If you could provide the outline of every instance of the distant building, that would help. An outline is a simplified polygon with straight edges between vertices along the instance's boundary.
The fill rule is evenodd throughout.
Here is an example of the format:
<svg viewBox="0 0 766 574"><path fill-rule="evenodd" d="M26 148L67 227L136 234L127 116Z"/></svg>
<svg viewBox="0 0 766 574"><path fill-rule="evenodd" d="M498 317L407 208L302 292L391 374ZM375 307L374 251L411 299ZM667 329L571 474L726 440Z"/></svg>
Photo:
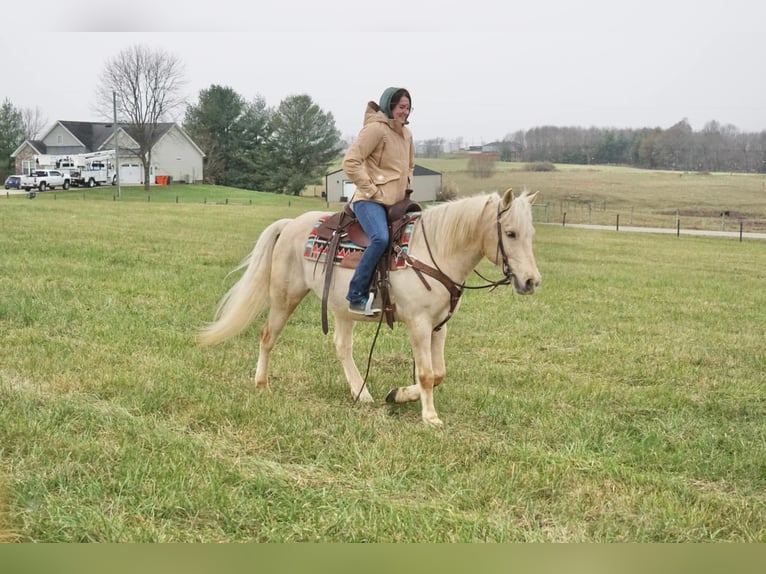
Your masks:
<svg viewBox="0 0 766 574"><path fill-rule="evenodd" d="M412 183L413 192L411 199L418 202L428 202L435 201L442 185L442 174L438 172L416 164L414 170L414 179ZM328 173L325 177L325 186L328 202L348 201L354 193L356 186L342 169Z"/></svg>

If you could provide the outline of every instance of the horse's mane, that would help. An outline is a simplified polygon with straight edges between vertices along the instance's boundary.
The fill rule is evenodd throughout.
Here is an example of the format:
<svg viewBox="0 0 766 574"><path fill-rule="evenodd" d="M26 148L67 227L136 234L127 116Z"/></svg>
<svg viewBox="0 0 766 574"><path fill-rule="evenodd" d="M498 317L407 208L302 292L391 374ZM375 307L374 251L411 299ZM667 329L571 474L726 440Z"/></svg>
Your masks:
<svg viewBox="0 0 766 574"><path fill-rule="evenodd" d="M476 195L448 201L428 208L422 214L423 225L428 236L428 240L434 248L438 237L438 250L446 254L453 253L474 241L479 237L484 228L479 225L482 217L490 210L493 224L498 204L501 199L498 193ZM519 232L523 234L531 231L531 216L529 212L529 203L525 201L515 201L511 213ZM516 199L523 198L529 194L525 189ZM518 210L526 208L523 213Z"/></svg>
<svg viewBox="0 0 766 574"><path fill-rule="evenodd" d="M462 247L476 239L478 223L489 200L494 206L500 197L495 193L487 195L483 194L452 200L430 207L423 211L422 222L429 241L432 246L438 242L438 250L447 253L451 253Z"/></svg>

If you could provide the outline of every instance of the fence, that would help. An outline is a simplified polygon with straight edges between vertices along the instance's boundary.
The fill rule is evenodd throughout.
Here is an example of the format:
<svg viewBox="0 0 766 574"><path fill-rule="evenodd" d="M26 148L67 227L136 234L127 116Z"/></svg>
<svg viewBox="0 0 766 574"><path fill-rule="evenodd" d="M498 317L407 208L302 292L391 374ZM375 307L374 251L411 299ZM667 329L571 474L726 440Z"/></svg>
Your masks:
<svg viewBox="0 0 766 574"><path fill-rule="evenodd" d="M535 221L565 225L583 225L605 227L617 230L630 228L640 228L668 233L674 232L679 235L683 232L704 232L734 234L758 234L766 236L766 219L739 212L725 211L719 212L683 209L675 209L669 206L659 211L622 206L618 209L610 209L606 202L584 202L563 201L555 203L537 203L533 205ZM100 194L90 190L79 193L70 191L60 195L56 193L14 192L7 191L3 197L10 199L60 200L65 201L79 200L177 203L215 205L253 205L252 199L243 194L235 197L208 196L198 193L193 194L151 193L136 193L119 197L107 189L102 189ZM287 198L287 207L291 206L291 200L283 195L274 195L282 198L280 202ZM330 209L329 204L325 204L325 208Z"/></svg>
<svg viewBox="0 0 766 574"><path fill-rule="evenodd" d="M25 201L29 199L38 202L66 202L79 201L119 203L179 204L190 205L225 205L252 206L265 205L291 208L293 204L300 205L300 198L283 194L267 194L268 199L264 200L263 195L254 201L252 192L227 189L233 192L230 196L219 193L204 190L194 191L187 187L183 193L174 193L169 191L167 187L163 187L163 192L154 187L150 193L134 189L128 192L123 191L120 196L115 195L114 188L100 187L82 191L71 189L63 192L15 191L8 191L0 195L0 206L7 200Z"/></svg>
<svg viewBox="0 0 766 574"><path fill-rule="evenodd" d="M766 219L750 214L733 211L695 210L687 208L677 209L670 206L656 210L642 209L624 206L612 209L604 202L580 202L563 201L556 203L533 204L536 221L548 223L559 223L563 225L581 225L604 226L618 230L627 227L649 228L673 231L679 234L684 230L737 233L766 233Z"/></svg>

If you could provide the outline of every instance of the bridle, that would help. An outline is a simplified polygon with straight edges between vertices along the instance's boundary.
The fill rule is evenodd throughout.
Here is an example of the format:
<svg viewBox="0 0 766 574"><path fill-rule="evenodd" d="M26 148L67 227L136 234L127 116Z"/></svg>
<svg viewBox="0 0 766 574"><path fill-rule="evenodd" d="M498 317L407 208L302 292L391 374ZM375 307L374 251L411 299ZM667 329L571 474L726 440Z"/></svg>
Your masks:
<svg viewBox="0 0 766 574"><path fill-rule="evenodd" d="M500 255L502 263L503 278L494 281L485 277L474 268L474 273L487 283L474 286L456 282L441 270L433 255L422 217L419 220L425 244L430 258L433 263L434 267L427 265L416 259L410 257L397 246L395 248L398 254L404 258L406 264L415 271L428 290L432 289L421 273L424 273L440 281L447 289L450 295L450 306L447 316L432 329L437 332L452 317L464 290L469 289L483 289L488 288L492 290L501 285L510 285L514 276L502 239L501 217L511 206L501 209L502 200L498 201L496 221L497 241L496 260Z"/></svg>
<svg viewBox="0 0 766 574"><path fill-rule="evenodd" d="M510 285L514 276L502 239L502 235L501 216L510 209L512 205L508 205L505 209L501 209L502 199L498 202L496 222L497 237L496 260L498 252L502 259L502 264L503 278L496 281L493 281L485 277L474 268L474 273L488 283L485 285L470 287L465 287L475 289L489 288L493 289L500 285Z"/></svg>

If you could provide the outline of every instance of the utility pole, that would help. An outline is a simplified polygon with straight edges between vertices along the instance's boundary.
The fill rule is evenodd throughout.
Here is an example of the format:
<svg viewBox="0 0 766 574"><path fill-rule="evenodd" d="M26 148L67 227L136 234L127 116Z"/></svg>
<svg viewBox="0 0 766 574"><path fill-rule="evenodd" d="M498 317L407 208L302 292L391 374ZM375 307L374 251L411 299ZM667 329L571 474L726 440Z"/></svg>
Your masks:
<svg viewBox="0 0 766 574"><path fill-rule="evenodd" d="M121 193L120 184L119 161L119 148L117 140L117 136L118 132L117 127L117 115L116 96L116 92L113 90L113 129L114 151L115 177L116 191L116 197L120 199Z"/></svg>

